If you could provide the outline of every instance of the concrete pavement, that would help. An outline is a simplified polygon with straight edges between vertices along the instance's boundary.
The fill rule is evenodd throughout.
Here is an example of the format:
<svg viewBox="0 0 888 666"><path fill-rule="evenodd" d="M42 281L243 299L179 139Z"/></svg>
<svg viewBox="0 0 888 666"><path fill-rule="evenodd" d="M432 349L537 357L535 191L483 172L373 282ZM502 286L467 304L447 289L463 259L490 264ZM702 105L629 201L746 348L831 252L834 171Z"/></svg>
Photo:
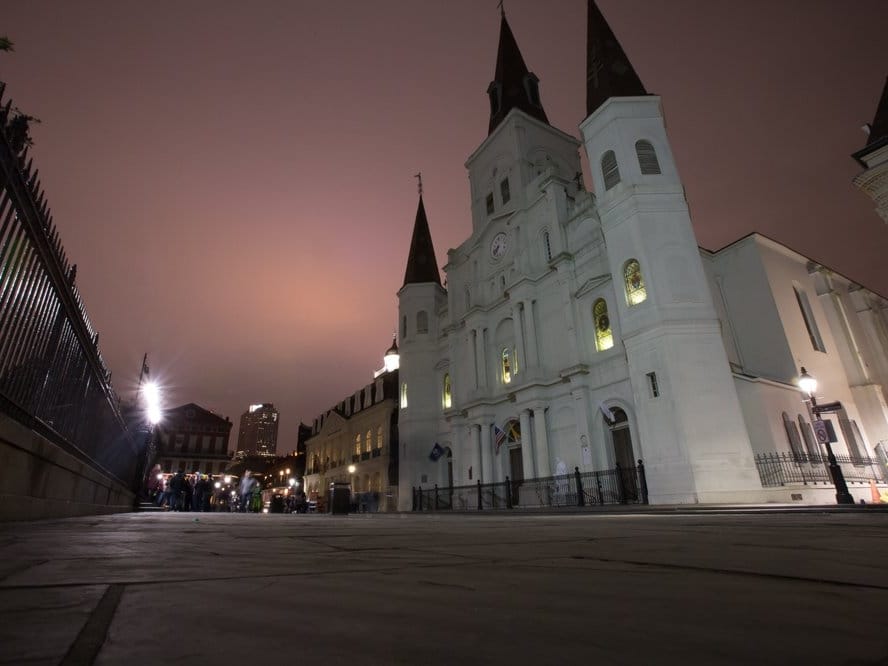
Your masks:
<svg viewBox="0 0 888 666"><path fill-rule="evenodd" d="M888 568L886 564L888 512L802 512L785 514L727 513L519 515L357 515L129 514L0 525L0 664L207 664L211 663L362 664L798 664L888 664Z"/></svg>

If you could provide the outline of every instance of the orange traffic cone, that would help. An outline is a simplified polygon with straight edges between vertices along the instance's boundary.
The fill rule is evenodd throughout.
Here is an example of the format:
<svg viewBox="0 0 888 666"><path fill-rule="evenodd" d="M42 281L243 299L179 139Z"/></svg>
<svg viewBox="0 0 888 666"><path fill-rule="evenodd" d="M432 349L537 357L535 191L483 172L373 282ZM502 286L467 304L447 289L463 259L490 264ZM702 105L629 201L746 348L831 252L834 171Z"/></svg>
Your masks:
<svg viewBox="0 0 888 666"><path fill-rule="evenodd" d="M876 485L875 480L870 480L871 499L872 503L876 504L881 503L881 495Z"/></svg>

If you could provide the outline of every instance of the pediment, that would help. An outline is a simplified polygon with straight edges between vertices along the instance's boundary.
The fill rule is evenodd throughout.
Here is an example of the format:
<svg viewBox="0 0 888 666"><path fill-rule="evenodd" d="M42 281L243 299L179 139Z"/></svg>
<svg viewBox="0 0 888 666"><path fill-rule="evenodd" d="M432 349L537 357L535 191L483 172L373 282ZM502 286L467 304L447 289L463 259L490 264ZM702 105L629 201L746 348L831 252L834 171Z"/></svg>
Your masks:
<svg viewBox="0 0 888 666"><path fill-rule="evenodd" d="M612 276L608 273L591 278L584 283L577 291L574 296L578 298L594 290L612 280Z"/></svg>

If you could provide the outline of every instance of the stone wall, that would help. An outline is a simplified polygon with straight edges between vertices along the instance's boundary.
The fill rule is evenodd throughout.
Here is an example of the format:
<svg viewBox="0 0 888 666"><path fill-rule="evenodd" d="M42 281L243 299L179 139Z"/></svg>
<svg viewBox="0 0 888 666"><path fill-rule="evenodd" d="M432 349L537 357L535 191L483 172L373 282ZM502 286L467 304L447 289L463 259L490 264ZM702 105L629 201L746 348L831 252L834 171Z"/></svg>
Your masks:
<svg viewBox="0 0 888 666"><path fill-rule="evenodd" d="M4 414L0 414L0 521L29 520L122 512L133 510L135 498L133 492L111 476L100 471Z"/></svg>

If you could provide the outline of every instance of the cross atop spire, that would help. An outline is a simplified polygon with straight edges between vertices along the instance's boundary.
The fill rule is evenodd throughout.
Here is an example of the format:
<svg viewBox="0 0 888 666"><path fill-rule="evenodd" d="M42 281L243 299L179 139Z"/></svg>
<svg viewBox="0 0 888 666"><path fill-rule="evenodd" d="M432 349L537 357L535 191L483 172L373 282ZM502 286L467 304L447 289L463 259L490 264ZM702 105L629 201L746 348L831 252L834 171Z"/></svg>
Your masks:
<svg viewBox="0 0 888 666"><path fill-rule="evenodd" d="M643 96L648 94L626 55L597 6L594 0L588 0L587 35L587 115L591 115L596 110L609 98L614 97Z"/></svg>
<svg viewBox="0 0 888 666"><path fill-rule="evenodd" d="M414 175L414 177L418 179L418 193L420 197L422 197L423 191L422 178L421 171Z"/></svg>
<svg viewBox="0 0 888 666"><path fill-rule="evenodd" d="M516 108L539 120L548 124L548 120L539 97L539 79L528 70L514 36L506 19L504 10L500 2L501 16L501 25L495 75L487 91L490 98L491 112L489 126L489 135L496 128L512 109Z"/></svg>

